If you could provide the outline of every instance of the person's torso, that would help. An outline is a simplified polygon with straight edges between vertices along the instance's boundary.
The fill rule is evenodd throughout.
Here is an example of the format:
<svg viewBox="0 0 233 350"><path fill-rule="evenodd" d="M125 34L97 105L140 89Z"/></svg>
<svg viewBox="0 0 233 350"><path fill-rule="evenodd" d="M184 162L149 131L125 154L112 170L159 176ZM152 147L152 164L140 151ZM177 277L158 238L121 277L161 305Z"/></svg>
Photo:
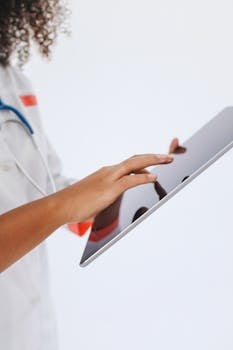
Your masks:
<svg viewBox="0 0 233 350"><path fill-rule="evenodd" d="M45 243L42 244L0 274L0 348L6 350L18 350L55 349L54 325L49 296L47 269L47 261ZM48 174L30 137L23 128L16 123L4 123L10 119L18 119L13 113L8 111L0 111L0 214L31 201L41 198L41 194L28 180L18 167L8 151L8 147L14 153L18 160L31 176L47 193L51 193L51 185L48 180ZM39 137L39 141L42 151L46 153L46 145L41 128L37 103L29 83L23 75L12 67L4 68L0 67L0 97L4 103L15 107L25 115Z"/></svg>

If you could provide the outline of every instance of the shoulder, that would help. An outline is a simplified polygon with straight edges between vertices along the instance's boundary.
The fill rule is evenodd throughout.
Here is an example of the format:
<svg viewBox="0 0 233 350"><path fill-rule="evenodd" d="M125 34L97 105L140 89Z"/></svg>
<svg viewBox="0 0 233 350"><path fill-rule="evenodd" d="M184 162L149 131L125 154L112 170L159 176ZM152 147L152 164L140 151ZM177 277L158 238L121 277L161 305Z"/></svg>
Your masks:
<svg viewBox="0 0 233 350"><path fill-rule="evenodd" d="M9 96L5 96L8 103L20 109L23 114L25 114L28 119L42 131L42 124L39 111L38 104L38 100L36 95L32 84L30 80L22 70L14 66L10 65L4 68L5 72L3 72L7 80L4 81L8 83L8 91L10 90Z"/></svg>
<svg viewBox="0 0 233 350"><path fill-rule="evenodd" d="M4 67L0 65L0 90L4 97L4 91L8 91L9 90L13 93L20 95L34 94L33 93L34 90L30 80L28 78L23 72L23 71L16 67L11 65Z"/></svg>
<svg viewBox="0 0 233 350"><path fill-rule="evenodd" d="M15 66L14 66L11 65L6 68L14 83L17 89L25 91L32 92L33 91L33 87L31 82L24 72L20 69Z"/></svg>
<svg viewBox="0 0 233 350"><path fill-rule="evenodd" d="M24 107L37 107L38 103L37 98L35 94L34 89L31 82L27 76L23 73L23 71L18 68L13 66L8 67L9 71L10 79L12 83L12 86L17 95Z"/></svg>
<svg viewBox="0 0 233 350"><path fill-rule="evenodd" d="M10 66L4 67L0 66L0 96L5 103L14 107L21 111L21 112L30 122L35 127L41 132L43 132L43 127L41 119L40 112L37 95L34 90L33 86L30 80L24 72L20 69L12 65L8 65Z"/></svg>

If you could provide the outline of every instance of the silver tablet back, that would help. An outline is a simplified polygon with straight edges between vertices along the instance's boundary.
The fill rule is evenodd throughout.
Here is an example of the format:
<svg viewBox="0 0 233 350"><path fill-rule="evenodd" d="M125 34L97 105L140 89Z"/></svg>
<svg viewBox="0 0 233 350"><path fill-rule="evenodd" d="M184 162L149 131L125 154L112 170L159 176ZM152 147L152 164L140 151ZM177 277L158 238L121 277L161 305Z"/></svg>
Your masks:
<svg viewBox="0 0 233 350"><path fill-rule="evenodd" d="M158 181L154 184L142 185L129 190L109 208L103 212L96 219L83 254L80 264L82 266L86 266L130 231L138 224L157 209L180 190L208 167L222 155L233 147L233 107L229 107L225 109L198 131L180 147L179 147L174 155L174 160L171 164L156 166L151 172L158 174Z"/></svg>

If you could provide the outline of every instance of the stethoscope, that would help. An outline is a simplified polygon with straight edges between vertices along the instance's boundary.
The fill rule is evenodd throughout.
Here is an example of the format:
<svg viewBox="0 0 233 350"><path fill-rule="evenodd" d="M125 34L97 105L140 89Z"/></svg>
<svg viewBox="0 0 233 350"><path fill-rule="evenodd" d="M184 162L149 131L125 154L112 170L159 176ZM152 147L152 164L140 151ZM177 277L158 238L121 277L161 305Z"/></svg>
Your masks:
<svg viewBox="0 0 233 350"><path fill-rule="evenodd" d="M4 124L9 123L16 123L23 127L25 131L31 138L32 141L39 154L48 176L51 183L53 192L56 192L56 186L50 169L47 160L42 151L36 139L35 133L32 127L26 118L20 111L13 107L9 105L3 103L1 99L0 100L0 111L9 111L13 113L17 116L18 120L14 119L7 120L1 123L0 124L0 128L1 132ZM28 180L43 196L47 196L48 194L40 185L36 183L25 168L20 163L17 158L8 145L6 140L3 137L3 140L8 150L15 162L18 167Z"/></svg>

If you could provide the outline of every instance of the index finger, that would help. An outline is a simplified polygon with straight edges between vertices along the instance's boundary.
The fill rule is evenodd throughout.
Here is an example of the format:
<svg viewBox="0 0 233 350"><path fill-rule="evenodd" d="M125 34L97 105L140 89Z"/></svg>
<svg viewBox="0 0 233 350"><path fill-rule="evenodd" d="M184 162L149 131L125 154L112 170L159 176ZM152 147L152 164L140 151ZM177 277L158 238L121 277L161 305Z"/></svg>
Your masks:
<svg viewBox="0 0 233 350"><path fill-rule="evenodd" d="M173 161L173 157L171 155L165 154L146 154L142 155L138 155L130 158L124 161L117 165L117 177L120 178L123 176L128 175L135 172L140 171L140 170L154 165L171 163Z"/></svg>

